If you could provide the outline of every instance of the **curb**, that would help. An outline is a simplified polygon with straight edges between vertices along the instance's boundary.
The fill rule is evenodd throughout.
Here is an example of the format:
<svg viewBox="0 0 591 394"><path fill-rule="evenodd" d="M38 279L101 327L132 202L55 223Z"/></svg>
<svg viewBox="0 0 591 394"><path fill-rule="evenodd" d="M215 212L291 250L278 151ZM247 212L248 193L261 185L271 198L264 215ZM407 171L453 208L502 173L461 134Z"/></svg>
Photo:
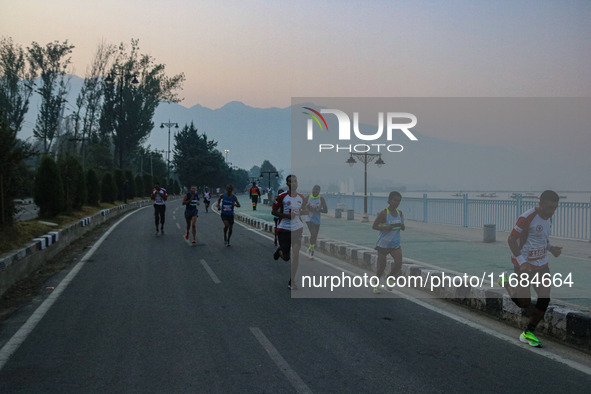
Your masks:
<svg viewBox="0 0 591 394"><path fill-rule="evenodd" d="M500 320L514 327L521 329L526 325L528 318L525 311L515 305L504 289L484 286L474 287L468 285L461 287L438 287L432 292L427 288L420 288L430 296L446 299ZM536 332L542 333L560 342L587 352L591 351L591 313L580 309L575 305L565 303L558 300L552 300L543 319L536 328ZM334 240L318 238L316 248L323 253L372 272L376 272L377 252L373 249ZM426 279L438 276L462 277L456 273L426 264L412 259L404 258L402 266L402 276L420 276ZM269 233L273 234L275 228L274 223L251 217L242 213L236 213L235 217L246 224ZM309 235L303 235L302 245L309 245ZM390 273L391 259L387 261L386 272Z"/></svg>
<svg viewBox="0 0 591 394"><path fill-rule="evenodd" d="M56 231L52 231L46 234L34 239L24 247L7 253L0 257L0 296L4 294L7 290L17 282L25 278L33 272L41 267L66 247L97 226L113 218L120 216L127 211L151 204L151 200L144 200L121 205L113 209L104 209L92 216L80 219L76 223L68 225Z"/></svg>

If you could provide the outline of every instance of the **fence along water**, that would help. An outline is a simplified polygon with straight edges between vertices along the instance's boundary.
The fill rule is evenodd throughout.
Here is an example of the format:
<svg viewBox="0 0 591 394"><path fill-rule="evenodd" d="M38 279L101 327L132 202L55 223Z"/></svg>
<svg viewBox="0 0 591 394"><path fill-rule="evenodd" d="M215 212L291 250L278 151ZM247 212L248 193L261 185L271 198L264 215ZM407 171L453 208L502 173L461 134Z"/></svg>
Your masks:
<svg viewBox="0 0 591 394"><path fill-rule="evenodd" d="M468 198L467 193L461 198L430 198L425 193L422 198L418 197L404 197L399 207L404 213L406 219L438 224L452 225L475 228L481 228L486 224L495 224L498 231L511 231L519 215L525 211L538 205L538 201L534 199L523 199L521 195L517 195L515 199ZM553 217L552 236L562 238L591 241L591 202L571 202L561 201ZM329 209L336 209L338 204L344 204L347 209L352 209L357 213L363 213L364 195L323 194ZM373 215L387 206L387 197L370 195L368 197L368 214Z"/></svg>

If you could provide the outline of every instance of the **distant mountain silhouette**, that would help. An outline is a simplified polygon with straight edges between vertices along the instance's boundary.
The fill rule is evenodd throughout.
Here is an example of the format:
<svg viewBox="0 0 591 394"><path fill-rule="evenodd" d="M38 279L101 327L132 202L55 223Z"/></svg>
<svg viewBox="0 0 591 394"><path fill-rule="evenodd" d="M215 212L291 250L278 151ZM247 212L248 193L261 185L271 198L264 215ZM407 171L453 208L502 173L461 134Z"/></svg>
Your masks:
<svg viewBox="0 0 591 394"><path fill-rule="evenodd" d="M576 173L566 173L556 166L546 164L547 158L534 156L533 152L516 152L508 148L496 146L479 146L421 135L420 124L414 131L420 140L405 144L405 152L384 154L385 167L378 168L370 164L368 175L369 185L405 185L407 190L415 188L428 188L448 190L538 190L550 187L560 187L561 183L575 186L578 182ZM260 166L264 160L268 160L286 175L293 169L311 175L301 183L354 184L357 191L363 191L363 164L358 164L350 168L345 162L349 156L346 152L334 153L326 163L299 162L291 164L291 108L255 108L238 101L232 101L217 109L210 109L198 104L188 108L178 104L163 103L157 108L154 118L154 128L146 143L153 149L167 150L168 140L168 128L160 128L161 122L177 122L180 128L193 122L199 131L218 143L217 148L222 152L229 150L227 157L231 164L248 170L253 166ZM39 95L32 100L20 138L31 137L39 105ZM83 79L73 76L71 80L71 91L67 101L72 109ZM543 174L524 180L524 174L538 174L541 168L546 168ZM174 149L174 134L178 129L171 128L171 149Z"/></svg>

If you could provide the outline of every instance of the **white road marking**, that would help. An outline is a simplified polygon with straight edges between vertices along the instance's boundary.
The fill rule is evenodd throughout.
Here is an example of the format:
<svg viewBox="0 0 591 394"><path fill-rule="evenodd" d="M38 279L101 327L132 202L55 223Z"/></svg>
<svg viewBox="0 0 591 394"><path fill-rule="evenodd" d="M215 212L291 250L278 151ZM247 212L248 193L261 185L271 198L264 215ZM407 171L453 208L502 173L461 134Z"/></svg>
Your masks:
<svg viewBox="0 0 591 394"><path fill-rule="evenodd" d="M136 213L145 208L141 208L129 213L123 217L107 230L66 276L53 291L11 338L0 350L0 371L5 365L9 359L26 339L40 321L82 268L104 241L117 226L131 215Z"/></svg>
<svg viewBox="0 0 591 394"><path fill-rule="evenodd" d="M281 355L274 346L262 332L258 327L249 327L251 332L259 342L273 361L289 381L298 393L313 393L305 383Z"/></svg>
<svg viewBox="0 0 591 394"><path fill-rule="evenodd" d="M200 261L202 265L209 275L215 284L220 284L221 282L217 276L213 271L211 268L204 259L201 259Z"/></svg>
<svg viewBox="0 0 591 394"><path fill-rule="evenodd" d="M176 225L179 230L181 229L181 227L179 223L177 221Z"/></svg>
<svg viewBox="0 0 591 394"><path fill-rule="evenodd" d="M437 308L424 301L419 299L395 290L386 290L398 296L425 308L463 324L516 346L547 358L554 361L561 363L581 372L591 376L591 367L560 356L543 349L526 346L514 337L503 334L477 323L443 310ZM313 260L331 268L338 272L342 272L352 276L357 276L359 274L333 264L315 255ZM255 231L260 235L272 241L272 237L261 231ZM305 256L303 249L299 254Z"/></svg>

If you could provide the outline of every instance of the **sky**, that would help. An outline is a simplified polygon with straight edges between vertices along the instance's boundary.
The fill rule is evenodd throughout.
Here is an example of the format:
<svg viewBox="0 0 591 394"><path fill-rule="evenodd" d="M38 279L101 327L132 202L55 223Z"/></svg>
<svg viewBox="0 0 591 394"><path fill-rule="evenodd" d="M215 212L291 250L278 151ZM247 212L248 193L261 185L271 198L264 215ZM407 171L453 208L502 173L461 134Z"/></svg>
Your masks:
<svg viewBox="0 0 591 394"><path fill-rule="evenodd" d="M75 46L72 56L72 73L83 77L100 42L129 44L132 38L139 39L140 50L166 65L167 74L186 74L181 105L189 107L199 104L215 110L232 101L240 101L252 107L289 107L292 97L591 97L591 1L543 1L445 0L374 1L322 0L311 1L179 0L160 1L146 0L91 1L77 0L0 0L0 35L26 47L33 41L43 44L67 40ZM507 130L502 134L480 133L470 130L452 130L435 137L482 145L491 144L500 146L517 143L525 148L530 140L546 141L545 150L577 157L581 161L586 147L591 146L589 130L568 130L545 134Z"/></svg>

